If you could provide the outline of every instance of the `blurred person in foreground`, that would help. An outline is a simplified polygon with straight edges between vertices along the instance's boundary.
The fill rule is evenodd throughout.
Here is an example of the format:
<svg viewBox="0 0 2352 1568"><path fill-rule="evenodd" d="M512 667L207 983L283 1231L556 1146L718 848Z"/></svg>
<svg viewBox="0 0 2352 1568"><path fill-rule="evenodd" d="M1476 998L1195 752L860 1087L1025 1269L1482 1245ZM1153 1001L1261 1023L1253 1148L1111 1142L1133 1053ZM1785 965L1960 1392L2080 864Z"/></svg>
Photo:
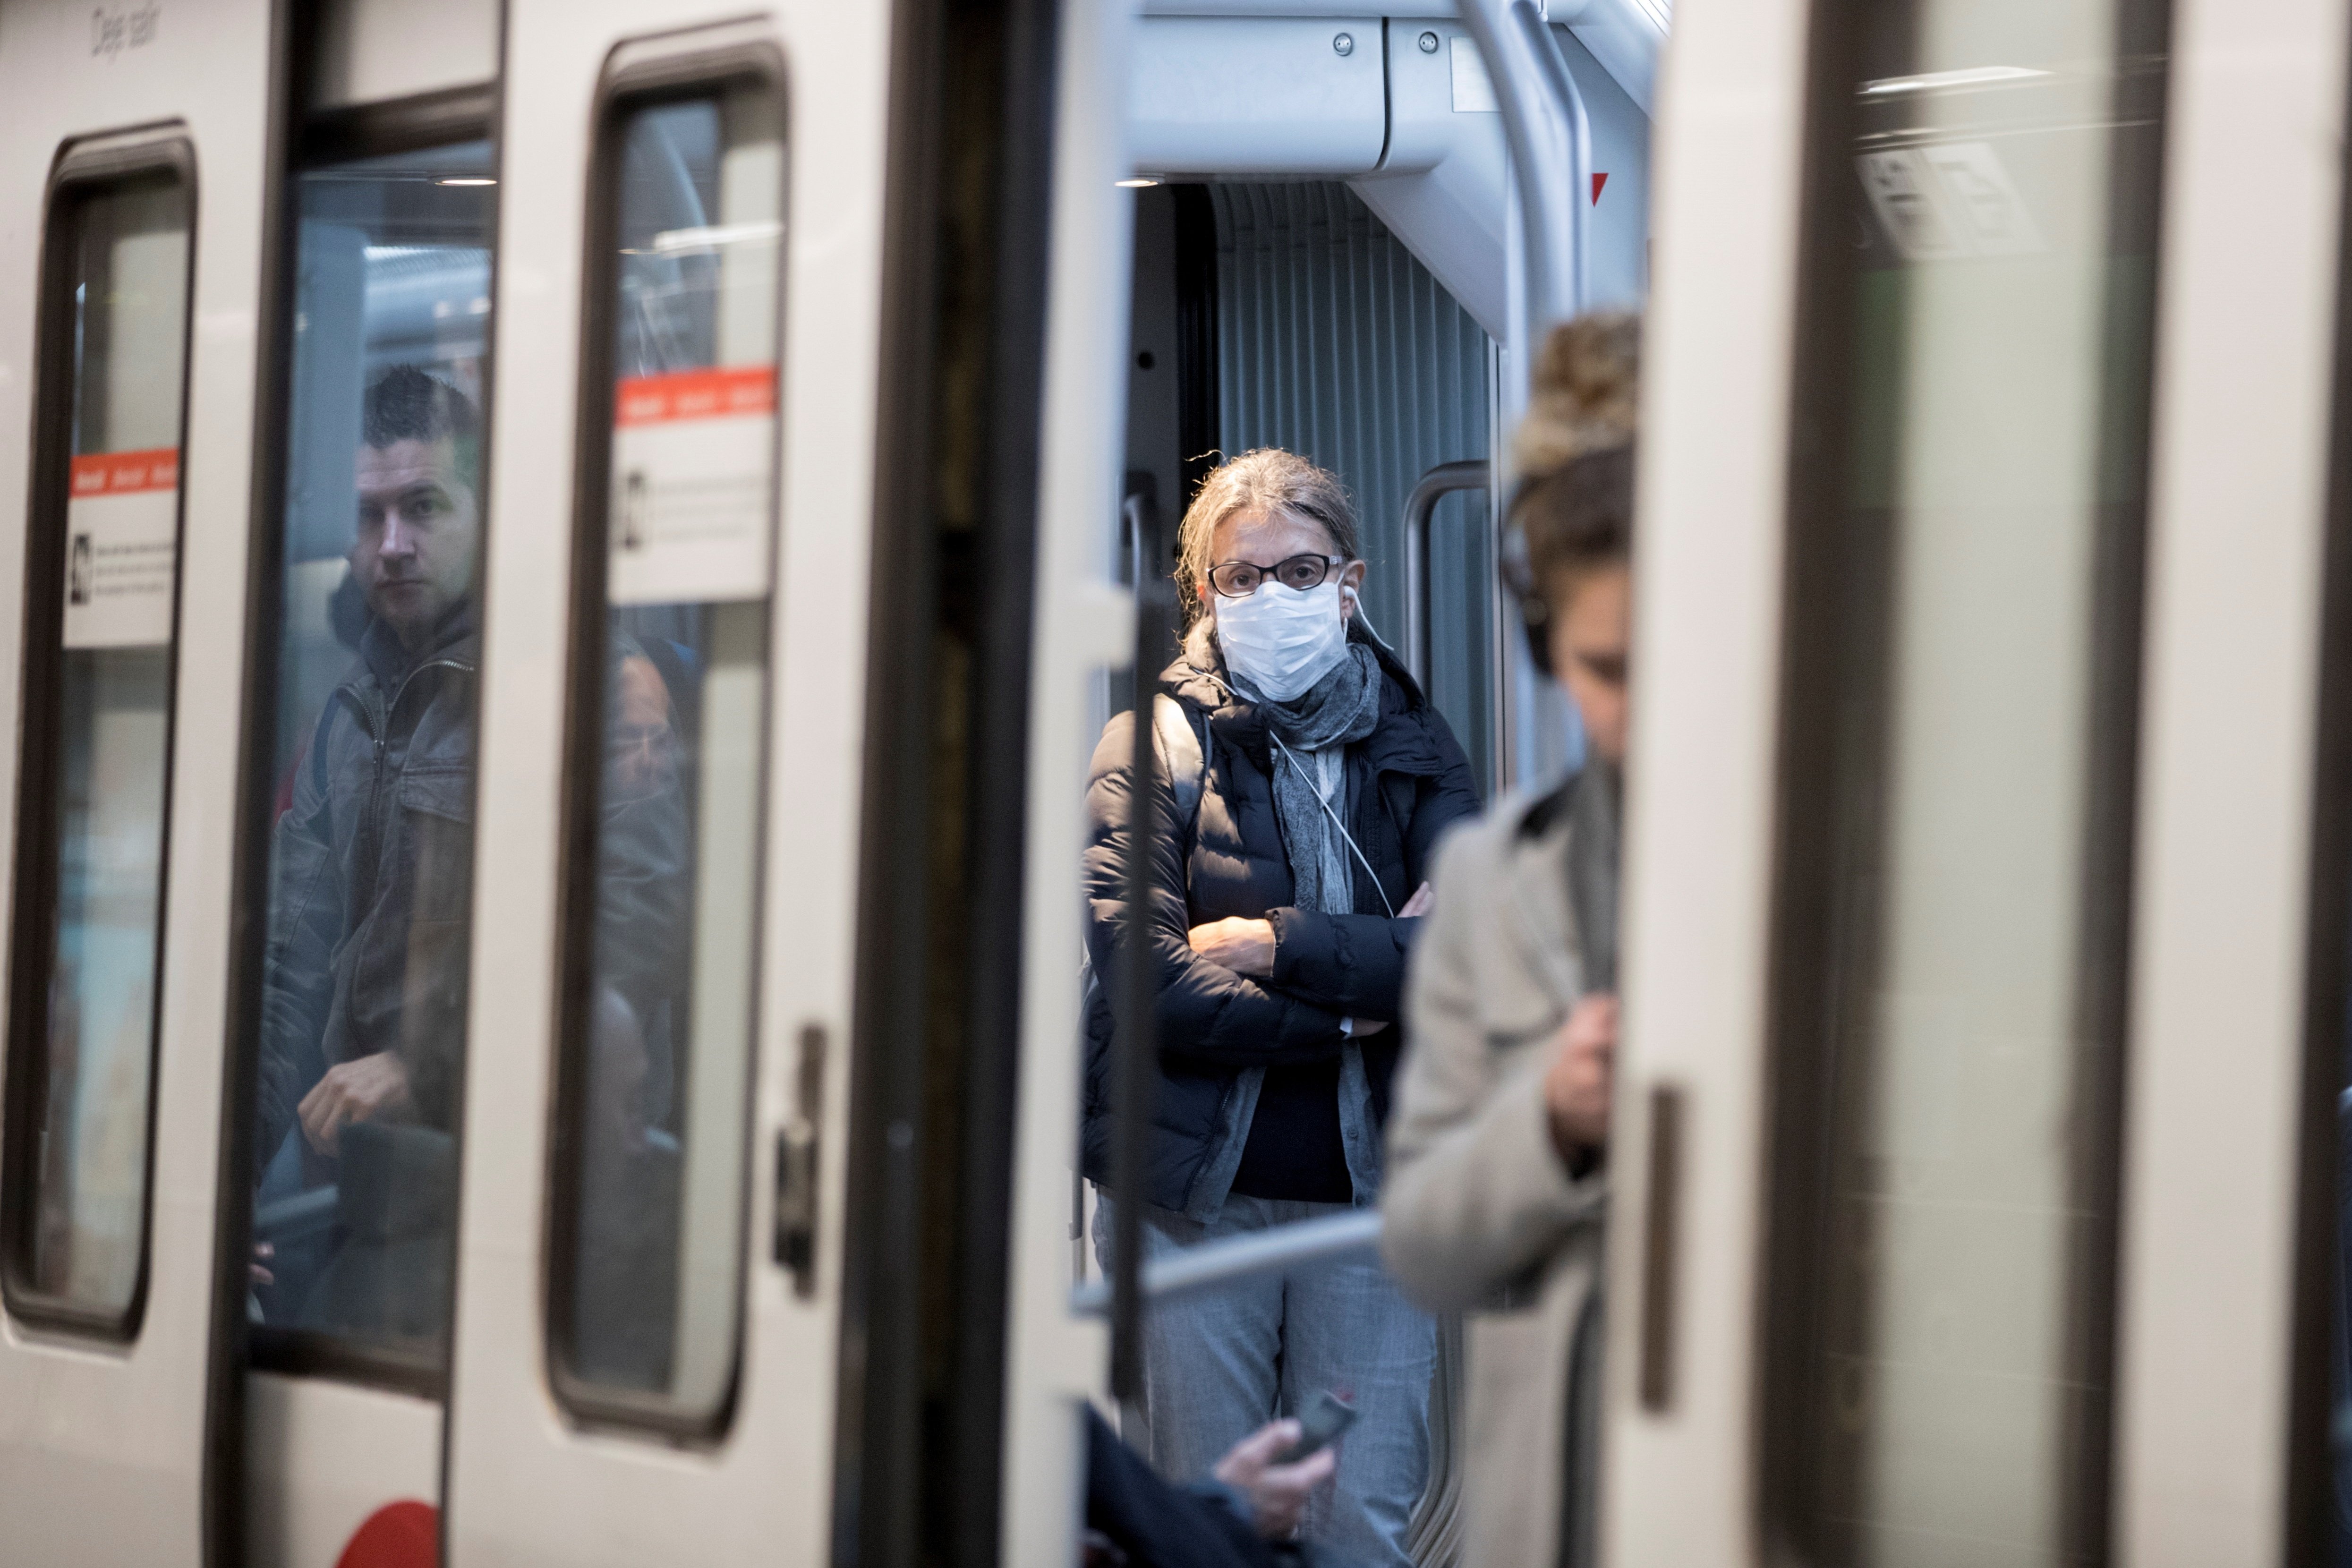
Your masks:
<svg viewBox="0 0 2352 1568"><path fill-rule="evenodd" d="M1431 1311L1468 1310L1464 1568L1547 1568L1591 1563L1601 1267L1612 1063L1617 1036L1615 982L1619 826L1626 732L1637 318L1612 313L1563 324L1549 341L1517 448L1523 479L1508 517L1519 542L1510 573L1539 660L1565 687L1583 720L1589 752L1578 772L1501 799L1482 822L1448 840L1433 879L1434 899L1407 988L1412 1047L1399 1074L1382 1252L1405 1292Z"/></svg>
<svg viewBox="0 0 2352 1568"><path fill-rule="evenodd" d="M1302 1436L1301 1423L1288 1418L1267 1423L1232 1447L1203 1479L1181 1485L1163 1479L1116 1435L1100 1415L1088 1405L1085 1568L1342 1568L1342 1561L1298 1537L1310 1500L1336 1472L1338 1452L1328 1446L1296 1461L1288 1458Z"/></svg>
<svg viewBox="0 0 2352 1568"><path fill-rule="evenodd" d="M1194 621L1153 702L1160 828L1150 851L1159 1064L1143 1237L1151 1254L1375 1205L1382 1178L1381 1136L1399 1046L1405 955L1422 922L1423 877L1440 834L1476 811L1475 786L1459 743L1409 672L1366 628L1359 598L1366 572L1352 511L1338 478L1292 453L1266 448L1235 458L1208 477L1182 519L1178 577ZM1167 1476L1199 1475L1251 1430L1332 1390L1362 1412L1339 1456L1337 1481L1309 1510L1306 1533L1360 1561L1405 1568L1404 1535L1426 1480L1435 1330L1372 1259L1302 1268L1154 1307L1145 1327L1143 1405L1151 1459ZM1090 963L1105 980L1120 973L1133 720L1114 718L1093 758L1086 869ZM1113 1015L1102 987L1089 1004L1084 1168L1099 1184L1109 1168ZM1097 1208L1097 1241L1109 1268L1108 1204Z"/></svg>

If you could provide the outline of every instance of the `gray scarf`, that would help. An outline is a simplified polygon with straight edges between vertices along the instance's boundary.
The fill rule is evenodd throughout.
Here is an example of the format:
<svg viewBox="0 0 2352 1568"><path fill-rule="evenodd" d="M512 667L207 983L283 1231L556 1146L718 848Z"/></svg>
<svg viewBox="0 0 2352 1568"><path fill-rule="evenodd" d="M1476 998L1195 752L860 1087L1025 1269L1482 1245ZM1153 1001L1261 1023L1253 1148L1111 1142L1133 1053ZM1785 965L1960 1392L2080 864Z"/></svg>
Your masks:
<svg viewBox="0 0 2352 1568"><path fill-rule="evenodd" d="M1573 785L1570 804L1569 875L1570 901L1582 958L1583 987L1588 992L1615 992L1617 973L1622 780L1618 767L1592 756Z"/></svg>
<svg viewBox="0 0 2352 1568"><path fill-rule="evenodd" d="M1344 819L1349 806L1343 784L1326 812L1320 789L1318 752L1370 735L1379 720L1381 686L1380 665L1371 647L1351 640L1343 658L1310 689L1288 703L1258 700L1240 677L1233 677L1237 690L1253 700L1267 721L1276 814L1294 879L1294 907L1329 913L1352 913L1352 879L1347 870L1351 853L1333 816Z"/></svg>

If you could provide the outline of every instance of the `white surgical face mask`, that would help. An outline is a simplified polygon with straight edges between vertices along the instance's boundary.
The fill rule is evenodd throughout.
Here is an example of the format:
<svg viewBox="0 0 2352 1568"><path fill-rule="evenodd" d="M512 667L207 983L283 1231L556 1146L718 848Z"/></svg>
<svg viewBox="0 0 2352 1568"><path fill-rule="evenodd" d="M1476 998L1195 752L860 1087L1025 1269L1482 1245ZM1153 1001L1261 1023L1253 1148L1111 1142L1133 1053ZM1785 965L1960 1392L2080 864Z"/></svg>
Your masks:
<svg viewBox="0 0 2352 1568"><path fill-rule="evenodd" d="M1335 576L1303 593L1267 579L1246 599L1213 595L1217 634L1229 670L1265 699L1278 702L1291 701L1314 687L1345 654L1346 632L1341 614L1339 584Z"/></svg>

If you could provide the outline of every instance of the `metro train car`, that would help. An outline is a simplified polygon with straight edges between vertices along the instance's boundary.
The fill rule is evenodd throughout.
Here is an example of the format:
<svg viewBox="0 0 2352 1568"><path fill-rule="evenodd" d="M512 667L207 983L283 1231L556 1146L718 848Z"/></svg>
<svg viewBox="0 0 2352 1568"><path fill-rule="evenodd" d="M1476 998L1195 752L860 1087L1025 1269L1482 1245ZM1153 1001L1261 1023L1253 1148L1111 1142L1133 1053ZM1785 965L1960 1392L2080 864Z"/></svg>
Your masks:
<svg viewBox="0 0 2352 1568"><path fill-rule="evenodd" d="M1525 1480L1569 1560L1627 1568L2320 1568L2352 1553L2352 242L2345 225L2351 0L0 0L0 756L7 979L0 1001L0 1563L35 1568L1055 1564L1122 1561L1089 1518L1089 1411L1162 1468L1143 1373L1160 1314L1377 1263L1384 1220L1370 1179L1289 1223L1144 1253L1160 1025L1142 965L1096 966L1090 934L1145 931L1145 876L1088 900L1090 757L1153 710L1194 572L1180 521L1231 458L1281 448L1345 491L1353 542L1250 572L1343 573L1363 641L1503 822L1591 763L1580 714L1539 668L1511 572L1517 428L1553 329L1595 310L1641 319L1622 938L1591 1452ZM1349 1432L1305 1528L1336 1561L1497 1568L1467 1487L1484 1436L1465 1389L1523 1375L1473 1331L1502 1300L1431 1318L1403 1405ZM1317 1085L1414 1049L1392 983L1385 1011L1324 1015ZM1377 1542L1336 1535L1334 1498L1386 1451L1410 1473Z"/></svg>

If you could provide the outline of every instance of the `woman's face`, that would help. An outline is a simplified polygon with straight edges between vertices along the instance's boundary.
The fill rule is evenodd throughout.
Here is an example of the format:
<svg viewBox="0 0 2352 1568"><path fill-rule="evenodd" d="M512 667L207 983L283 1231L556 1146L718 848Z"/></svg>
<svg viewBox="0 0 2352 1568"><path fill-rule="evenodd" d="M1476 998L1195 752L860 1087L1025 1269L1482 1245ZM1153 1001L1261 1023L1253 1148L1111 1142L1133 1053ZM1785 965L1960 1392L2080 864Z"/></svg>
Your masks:
<svg viewBox="0 0 2352 1568"><path fill-rule="evenodd" d="M1277 511L1246 511L1231 514L1220 521L1212 534L1211 566L1241 560L1263 567L1271 567L1300 554L1333 555L1339 551L1322 525ZM1365 574L1366 563L1360 560L1346 563L1337 574L1343 621L1353 615ZM1205 579L1195 585L1200 599L1213 609L1219 596Z"/></svg>
<svg viewBox="0 0 2352 1568"><path fill-rule="evenodd" d="M1630 570L1619 563L1578 574L1553 590L1549 625L1551 668L1577 706L1593 752L1610 763L1623 764L1628 721L1628 660L1630 628Z"/></svg>

